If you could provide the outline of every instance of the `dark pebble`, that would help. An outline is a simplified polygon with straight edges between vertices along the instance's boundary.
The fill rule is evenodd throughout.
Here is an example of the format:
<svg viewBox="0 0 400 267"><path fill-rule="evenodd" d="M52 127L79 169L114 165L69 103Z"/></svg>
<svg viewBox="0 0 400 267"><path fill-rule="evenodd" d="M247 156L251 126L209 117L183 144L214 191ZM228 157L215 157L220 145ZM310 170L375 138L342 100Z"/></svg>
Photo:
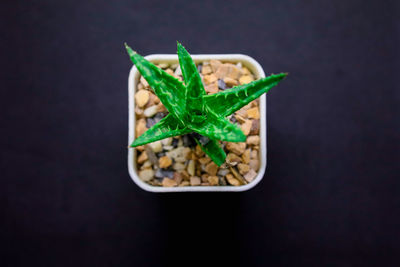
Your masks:
<svg viewBox="0 0 400 267"><path fill-rule="evenodd" d="M195 141L190 134L188 134L183 136L182 137L183 145L186 147L192 147L196 146L196 142Z"/></svg>
<svg viewBox="0 0 400 267"><path fill-rule="evenodd" d="M157 123L166 116L166 113L158 112L160 113L157 113L154 117L155 123Z"/></svg>
<svg viewBox="0 0 400 267"><path fill-rule="evenodd" d="M227 87L224 81L220 79L218 81L218 87L222 90L228 89L227 88Z"/></svg>
<svg viewBox="0 0 400 267"><path fill-rule="evenodd" d="M237 121L238 120L234 117L236 116L232 116L228 119L233 123L236 123Z"/></svg>
<svg viewBox="0 0 400 267"><path fill-rule="evenodd" d="M202 146L203 144L203 146L207 144L210 140L209 138L201 135L197 133L192 133L191 135L192 137L197 139Z"/></svg>
<svg viewBox="0 0 400 267"><path fill-rule="evenodd" d="M165 178L163 177L173 178L174 172L175 171L168 170L158 169L155 174L155 177L158 178Z"/></svg>
<svg viewBox="0 0 400 267"><path fill-rule="evenodd" d="M171 145L175 148L178 146L179 139L173 138Z"/></svg>
<svg viewBox="0 0 400 267"><path fill-rule="evenodd" d="M202 64L199 64L197 67L199 73L201 73L202 69Z"/></svg>
<svg viewBox="0 0 400 267"><path fill-rule="evenodd" d="M160 152L156 154L158 158L165 156L167 154L164 152Z"/></svg>
<svg viewBox="0 0 400 267"><path fill-rule="evenodd" d="M155 119L151 118L147 118L146 121L146 127L149 128L150 128L156 124L156 123Z"/></svg>

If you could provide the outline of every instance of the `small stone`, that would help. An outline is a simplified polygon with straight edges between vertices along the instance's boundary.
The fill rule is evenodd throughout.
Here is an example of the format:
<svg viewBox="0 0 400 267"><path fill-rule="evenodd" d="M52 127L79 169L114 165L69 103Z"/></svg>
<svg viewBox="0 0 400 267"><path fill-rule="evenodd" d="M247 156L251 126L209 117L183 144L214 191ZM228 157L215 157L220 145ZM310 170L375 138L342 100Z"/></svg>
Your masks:
<svg viewBox="0 0 400 267"><path fill-rule="evenodd" d="M217 186L219 184L219 180L218 176L210 176L206 179L208 179L208 183L213 186Z"/></svg>
<svg viewBox="0 0 400 267"><path fill-rule="evenodd" d="M163 146L170 146L172 142L172 138L170 137L168 138L162 139L161 142Z"/></svg>
<svg viewBox="0 0 400 267"><path fill-rule="evenodd" d="M240 155L244 152L246 147L246 143L238 143L228 142L226 146L227 150L228 150L236 154L236 155Z"/></svg>
<svg viewBox="0 0 400 267"><path fill-rule="evenodd" d="M189 135L188 134L183 136L182 135L183 145L183 146L188 147L194 147L196 144L195 140Z"/></svg>
<svg viewBox="0 0 400 267"><path fill-rule="evenodd" d="M166 114L161 112L158 112L154 117L154 121L157 123L166 116Z"/></svg>
<svg viewBox="0 0 400 267"><path fill-rule="evenodd" d="M240 157L233 153L228 153L227 157L226 158L226 162L233 166L237 165L237 164L242 162L242 159Z"/></svg>
<svg viewBox="0 0 400 267"><path fill-rule="evenodd" d="M190 174L188 175L194 176L195 174L195 164L194 160L190 160L188 164L187 171Z"/></svg>
<svg viewBox="0 0 400 267"><path fill-rule="evenodd" d="M156 124L156 121L152 118L147 118L146 121L146 127L149 128L150 128Z"/></svg>
<svg viewBox="0 0 400 267"><path fill-rule="evenodd" d="M218 78L222 79L226 77L232 78L233 79L237 79L240 77L241 73L240 69L236 67L236 66L230 63L226 63L221 65L220 65L216 71L215 74L217 77Z"/></svg>
<svg viewBox="0 0 400 267"><path fill-rule="evenodd" d="M258 135L254 135L252 136L248 136L246 143L250 145L259 145L260 143L260 137Z"/></svg>
<svg viewBox="0 0 400 267"><path fill-rule="evenodd" d="M145 150L145 146L143 144L142 146L138 146L134 148L139 151L144 151Z"/></svg>
<svg viewBox="0 0 400 267"><path fill-rule="evenodd" d="M242 74L245 75L250 75L251 73L248 68L244 67L242 67Z"/></svg>
<svg viewBox="0 0 400 267"><path fill-rule="evenodd" d="M191 149L187 147L180 146L175 149L172 150L166 153L166 155L173 159L177 162L186 162L187 157L188 155L191 151Z"/></svg>
<svg viewBox="0 0 400 267"><path fill-rule="evenodd" d="M153 117L158 111L158 106L154 105L154 106L149 107L145 109L143 114L147 117Z"/></svg>
<svg viewBox="0 0 400 267"><path fill-rule="evenodd" d="M227 169L222 169L220 168L217 173L219 176L223 176L223 177L227 175L229 172L229 170Z"/></svg>
<svg viewBox="0 0 400 267"><path fill-rule="evenodd" d="M190 180L190 176L186 170L184 170L180 172L182 176L183 179L189 181Z"/></svg>
<svg viewBox="0 0 400 267"><path fill-rule="evenodd" d="M204 164L202 165L206 164L212 160L208 157L203 157L197 160L201 163L199 164Z"/></svg>
<svg viewBox="0 0 400 267"><path fill-rule="evenodd" d="M160 102L161 103L158 103L156 107L157 107L157 112L163 112L161 113L167 112L167 110L164 105Z"/></svg>
<svg viewBox="0 0 400 267"><path fill-rule="evenodd" d="M173 169L177 171L181 171L185 169L186 168L185 164L178 162L173 165Z"/></svg>
<svg viewBox="0 0 400 267"><path fill-rule="evenodd" d="M145 80L143 76L140 77L140 81L146 89L147 87L148 89L149 85L148 82Z"/></svg>
<svg viewBox="0 0 400 267"><path fill-rule="evenodd" d="M210 163L206 165L205 170L208 174L212 175L216 175L218 170L218 166L213 162L210 162Z"/></svg>
<svg viewBox="0 0 400 267"><path fill-rule="evenodd" d="M173 138L172 143L171 145L176 148L178 145L179 139L175 138Z"/></svg>
<svg viewBox="0 0 400 267"><path fill-rule="evenodd" d="M146 161L145 161L141 167L141 169L151 169L152 167L152 163L148 160Z"/></svg>
<svg viewBox="0 0 400 267"><path fill-rule="evenodd" d="M172 76L174 76L174 71L170 68L169 68L165 70L165 72Z"/></svg>
<svg viewBox="0 0 400 267"><path fill-rule="evenodd" d="M241 184L246 184L246 182L243 177L236 169L237 168L234 168L230 167L230 170L235 177L239 182Z"/></svg>
<svg viewBox="0 0 400 267"><path fill-rule="evenodd" d="M158 166L158 159L155 153L151 147L149 143L147 146L146 144L145 150L148 157L150 161L153 165Z"/></svg>
<svg viewBox="0 0 400 267"><path fill-rule="evenodd" d="M246 149L244 153L243 152L242 157L243 163L248 164L250 161L250 155L251 149Z"/></svg>
<svg viewBox="0 0 400 267"><path fill-rule="evenodd" d="M148 91L145 92L149 92L149 99L146 105L145 104L145 108L147 108L151 106L156 105L158 102L159 104L159 100L156 104L156 99L158 99L158 98L155 94L151 93Z"/></svg>
<svg viewBox="0 0 400 267"><path fill-rule="evenodd" d="M201 72L204 76L205 75L212 73L212 69L210 65L204 65L201 70Z"/></svg>
<svg viewBox="0 0 400 267"><path fill-rule="evenodd" d="M149 91L145 90L139 90L135 95L136 104L140 107L142 107L146 105L149 100Z"/></svg>
<svg viewBox="0 0 400 267"><path fill-rule="evenodd" d="M159 167L162 168L167 168L172 165L172 161L168 156L164 156L160 158L159 159Z"/></svg>
<svg viewBox="0 0 400 267"><path fill-rule="evenodd" d="M248 117L247 112L246 110L242 108L243 109L241 109L237 111L236 110L235 116L238 115L239 115L244 118L247 118Z"/></svg>
<svg viewBox="0 0 400 267"><path fill-rule="evenodd" d="M198 72L201 73L202 71L203 65L201 64L200 63L197 67Z"/></svg>
<svg viewBox="0 0 400 267"><path fill-rule="evenodd" d="M181 174L177 172L175 172L173 176L174 181L178 184L180 184L182 182L183 178Z"/></svg>
<svg viewBox="0 0 400 267"><path fill-rule="evenodd" d="M150 146L154 153L158 153L162 151L162 146L161 141L157 141L147 144Z"/></svg>
<svg viewBox="0 0 400 267"><path fill-rule="evenodd" d="M145 89L143 84L140 82L139 82L137 86L138 86L138 90L140 90Z"/></svg>
<svg viewBox="0 0 400 267"><path fill-rule="evenodd" d="M169 67L169 64L167 63L161 63L157 66L160 68L165 69Z"/></svg>
<svg viewBox="0 0 400 267"><path fill-rule="evenodd" d="M250 168L257 171L259 168L259 160L257 159L254 159L250 160L249 164Z"/></svg>
<svg viewBox="0 0 400 267"><path fill-rule="evenodd" d="M251 159L258 159L258 151L256 150L252 150L250 156Z"/></svg>
<svg viewBox="0 0 400 267"><path fill-rule="evenodd" d="M241 126L241 128L243 132L246 136L249 135L252 125L252 120L246 120Z"/></svg>
<svg viewBox="0 0 400 267"><path fill-rule="evenodd" d="M248 171L249 173L250 167L249 165L240 163L239 165L238 163L238 167L237 165L239 173L243 175L247 173Z"/></svg>
<svg viewBox="0 0 400 267"><path fill-rule="evenodd" d="M138 163L141 164L145 162L147 159L148 161L148 157L146 151L143 151L140 155L137 160Z"/></svg>
<svg viewBox="0 0 400 267"><path fill-rule="evenodd" d="M139 175L140 179L146 182L149 181L154 178L154 171L151 169L146 169L141 171L140 170Z"/></svg>
<svg viewBox="0 0 400 267"><path fill-rule="evenodd" d="M225 80L218 79L218 85L219 89L224 90L228 87L226 85L224 81Z"/></svg>
<svg viewBox="0 0 400 267"><path fill-rule="evenodd" d="M208 183L208 177L211 175L207 174L202 174L201 176L201 180L203 183L206 182Z"/></svg>
<svg viewBox="0 0 400 267"><path fill-rule="evenodd" d="M135 112L137 116L137 118L139 118L143 117L143 109L142 109L137 106L135 108Z"/></svg>
<svg viewBox="0 0 400 267"><path fill-rule="evenodd" d="M210 60L210 65L213 72L216 72L220 65L222 65L222 62L217 60Z"/></svg>
<svg viewBox="0 0 400 267"><path fill-rule="evenodd" d="M192 176L191 178L190 176L190 185L193 186L199 186L201 184L201 180L200 178L196 176Z"/></svg>
<svg viewBox="0 0 400 267"><path fill-rule="evenodd" d="M203 77L203 81L205 85L206 85L216 82L218 80L216 76L213 74L209 74L211 75L206 75Z"/></svg>
<svg viewBox="0 0 400 267"><path fill-rule="evenodd" d="M173 63L175 64L171 64L170 68L173 70L174 70L179 67L179 63Z"/></svg>
<svg viewBox="0 0 400 267"><path fill-rule="evenodd" d="M253 81L254 79L249 75L245 75L241 77L240 77L239 81L241 85L249 83Z"/></svg>
<svg viewBox="0 0 400 267"><path fill-rule="evenodd" d="M243 122L244 124L247 120L245 118L238 114L236 114L234 115L237 121L242 124Z"/></svg>
<svg viewBox="0 0 400 267"><path fill-rule="evenodd" d="M252 119L252 124L250 132L251 135L258 135L259 133L260 125L260 121L257 119L253 120Z"/></svg>
<svg viewBox="0 0 400 267"><path fill-rule="evenodd" d="M255 107L247 110L247 114L249 118L259 119L260 118L259 109L258 107Z"/></svg>
<svg viewBox="0 0 400 267"><path fill-rule="evenodd" d="M230 184L234 186L239 186L240 184L240 183L237 179L236 180L232 174L228 174L227 173L226 178L229 184Z"/></svg>
<svg viewBox="0 0 400 267"><path fill-rule="evenodd" d="M157 169L156 174L155 172L155 177L158 178L165 178L163 177L173 178L174 172L174 171L167 170L161 169Z"/></svg>
<svg viewBox="0 0 400 267"><path fill-rule="evenodd" d="M238 85L238 81L236 79L228 78L230 77L225 77L223 80L225 84L229 87L233 87L237 85Z"/></svg>
<svg viewBox="0 0 400 267"><path fill-rule="evenodd" d="M206 85L205 84L205 88L204 86L206 92L209 94L214 94L218 92L218 82L213 82L213 83Z"/></svg>
<svg viewBox="0 0 400 267"><path fill-rule="evenodd" d="M195 148L195 153L198 157L202 157L206 154L205 153L198 144Z"/></svg>
<svg viewBox="0 0 400 267"><path fill-rule="evenodd" d="M141 119L137 121L136 126L136 138L140 136L147 130L146 123L145 119Z"/></svg>
<svg viewBox="0 0 400 267"><path fill-rule="evenodd" d="M244 179L248 182L250 182L254 180L254 179L257 175L257 173L252 169L250 169L249 172L248 172L244 175Z"/></svg>
<svg viewBox="0 0 400 267"><path fill-rule="evenodd" d="M162 186L165 187L174 187L178 185L178 183L173 179L168 178L164 178L162 181Z"/></svg>
<svg viewBox="0 0 400 267"><path fill-rule="evenodd" d="M190 184L190 182L188 181L182 181L179 185L180 187L189 186Z"/></svg>
<svg viewBox="0 0 400 267"><path fill-rule="evenodd" d="M222 186L227 186L227 183L225 177L219 177L219 185Z"/></svg>

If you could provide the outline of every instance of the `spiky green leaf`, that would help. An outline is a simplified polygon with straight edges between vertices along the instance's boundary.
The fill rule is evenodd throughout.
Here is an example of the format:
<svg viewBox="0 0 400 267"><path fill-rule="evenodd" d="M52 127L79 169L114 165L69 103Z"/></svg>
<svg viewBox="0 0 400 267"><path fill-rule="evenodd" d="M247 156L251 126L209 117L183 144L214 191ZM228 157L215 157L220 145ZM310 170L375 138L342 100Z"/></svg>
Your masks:
<svg viewBox="0 0 400 267"><path fill-rule="evenodd" d="M210 139L208 143L204 145L201 144L197 138L194 138L196 142L201 148L211 159L211 160L219 166L220 166L224 163L226 158L226 154L219 144L218 141Z"/></svg>
<svg viewBox="0 0 400 267"><path fill-rule="evenodd" d="M268 92L271 88L277 85L281 80L287 76L287 72L275 75L271 75L265 78L258 80L252 82L244 85L237 86L232 88L212 95L208 95L204 96L205 102L209 109L218 114L224 117L228 116L259 97L263 94Z"/></svg>
<svg viewBox="0 0 400 267"><path fill-rule="evenodd" d="M134 142L131 145L131 147L141 146L142 145L153 142L170 137L187 134L191 132L191 130L185 127L182 127L176 118L172 114L168 114L168 115L156 124L154 125L140 136L136 138Z"/></svg>

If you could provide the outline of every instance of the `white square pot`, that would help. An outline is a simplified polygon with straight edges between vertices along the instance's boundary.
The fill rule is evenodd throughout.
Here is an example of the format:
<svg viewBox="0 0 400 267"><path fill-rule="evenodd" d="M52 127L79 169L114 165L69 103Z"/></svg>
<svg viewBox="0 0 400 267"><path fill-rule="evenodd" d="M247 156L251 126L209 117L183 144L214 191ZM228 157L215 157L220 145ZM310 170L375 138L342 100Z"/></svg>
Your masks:
<svg viewBox="0 0 400 267"><path fill-rule="evenodd" d="M128 148L128 171L133 181L141 188L150 192L197 192L236 192L249 190L259 183L263 177L266 169L267 161L266 126L266 94L263 94L260 98L260 165L258 173L255 179L251 182L245 185L239 186L196 186L174 187L158 187L147 184L140 179L137 172L136 159L136 151L132 148ZM248 56L240 54L206 54L202 55L191 55L193 59L196 63L206 61L213 60L236 63L240 62L254 74L257 79L265 77L265 73L259 63L252 58ZM140 74L134 65L131 69L128 80L129 121L128 147L135 139L135 99L134 97ZM161 63L166 63L173 64L178 63L178 56L173 54L153 54L145 57L148 60L156 64Z"/></svg>

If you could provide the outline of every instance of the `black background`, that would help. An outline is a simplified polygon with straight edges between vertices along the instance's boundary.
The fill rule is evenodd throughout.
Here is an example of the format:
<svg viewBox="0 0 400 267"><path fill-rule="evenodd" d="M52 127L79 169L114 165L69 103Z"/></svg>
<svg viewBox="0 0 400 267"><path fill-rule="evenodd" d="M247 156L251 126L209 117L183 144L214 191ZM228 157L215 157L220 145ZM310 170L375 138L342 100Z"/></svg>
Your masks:
<svg viewBox="0 0 400 267"><path fill-rule="evenodd" d="M36 1L1 1L1 137L1 219L0 230L4 254L1 265L10 266L161 266L182 263L190 267L194 263L252 266L398 266L400 249L399 110L399 10L394 1L204 1ZM181 41L191 53L244 53L256 58L267 73L290 72L289 77L268 94L268 167L263 181L252 190L242 193L153 194L141 190L131 180L126 169L128 118L127 79L131 64L123 46L125 41L141 54L176 53L176 40Z"/></svg>

